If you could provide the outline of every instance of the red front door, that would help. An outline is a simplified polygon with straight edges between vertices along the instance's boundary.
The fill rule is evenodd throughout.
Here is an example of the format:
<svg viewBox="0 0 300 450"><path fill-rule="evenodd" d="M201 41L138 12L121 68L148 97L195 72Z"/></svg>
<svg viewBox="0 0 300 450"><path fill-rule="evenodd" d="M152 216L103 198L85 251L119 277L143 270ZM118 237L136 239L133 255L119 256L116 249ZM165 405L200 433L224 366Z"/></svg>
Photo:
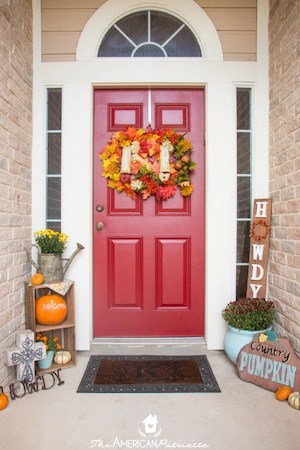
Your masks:
<svg viewBox="0 0 300 450"><path fill-rule="evenodd" d="M202 89L143 89L139 90L94 90L94 197L93 201L94 247L94 337L114 337L203 336L204 332L204 172L204 93ZM186 135L193 145L192 159L197 162L197 168L191 173L194 191L190 197L182 197L179 192L167 201L158 201L152 196L146 200L133 200L125 195L107 187L105 178L101 177L102 170L99 152L107 144L112 132L129 127L147 127L150 115L152 128L171 128ZM97 222L102 222L104 228L100 231L95 230Z"/></svg>

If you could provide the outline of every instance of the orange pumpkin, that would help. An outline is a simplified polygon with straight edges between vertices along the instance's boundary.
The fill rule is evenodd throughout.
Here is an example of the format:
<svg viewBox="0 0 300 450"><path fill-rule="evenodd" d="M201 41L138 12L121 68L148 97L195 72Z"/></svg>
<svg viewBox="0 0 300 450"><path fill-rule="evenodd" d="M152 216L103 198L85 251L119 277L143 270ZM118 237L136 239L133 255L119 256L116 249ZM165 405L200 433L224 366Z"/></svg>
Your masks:
<svg viewBox="0 0 300 450"><path fill-rule="evenodd" d="M8 399L7 395L3 393L3 389L4 388L0 387L0 410L4 410L8 405L9 402Z"/></svg>
<svg viewBox="0 0 300 450"><path fill-rule="evenodd" d="M44 279L44 278L43 274L39 273L37 273L33 275L30 280L32 284L36 286L37 285L39 285L43 283Z"/></svg>
<svg viewBox="0 0 300 450"><path fill-rule="evenodd" d="M289 396L291 393L291 388L287 386L283 386L279 388L278 388L275 394L276 399L280 401L282 401L287 400Z"/></svg>
<svg viewBox="0 0 300 450"><path fill-rule="evenodd" d="M35 305L36 323L43 325L57 325L63 322L67 316L68 310L67 303L64 298L56 294L51 294L49 295L42 296L36 299Z"/></svg>

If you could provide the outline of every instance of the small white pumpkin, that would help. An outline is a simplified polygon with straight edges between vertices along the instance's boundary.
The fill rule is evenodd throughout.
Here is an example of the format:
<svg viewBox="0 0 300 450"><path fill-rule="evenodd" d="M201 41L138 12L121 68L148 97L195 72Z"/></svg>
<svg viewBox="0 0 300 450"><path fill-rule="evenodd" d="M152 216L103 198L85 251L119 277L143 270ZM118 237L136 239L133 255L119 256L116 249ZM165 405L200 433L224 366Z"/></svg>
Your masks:
<svg viewBox="0 0 300 450"><path fill-rule="evenodd" d="M62 365L66 364L71 361L72 357L70 352L69 351L61 350L62 351L57 351L54 357L54 362L58 364Z"/></svg>
<svg viewBox="0 0 300 450"><path fill-rule="evenodd" d="M288 400L289 405L298 410L300 410L300 393L298 392L293 392L289 395Z"/></svg>

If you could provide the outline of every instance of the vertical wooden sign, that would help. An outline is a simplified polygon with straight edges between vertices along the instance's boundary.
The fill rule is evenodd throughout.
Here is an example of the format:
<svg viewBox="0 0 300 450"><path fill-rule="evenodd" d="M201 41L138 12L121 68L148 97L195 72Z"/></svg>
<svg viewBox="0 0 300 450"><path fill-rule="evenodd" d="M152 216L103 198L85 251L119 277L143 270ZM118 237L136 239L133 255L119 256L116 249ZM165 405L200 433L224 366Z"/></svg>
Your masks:
<svg viewBox="0 0 300 450"><path fill-rule="evenodd" d="M247 298L265 298L266 292L267 269L268 265L269 246L271 223L271 209L272 203L271 199L255 199L254 201L252 225L250 231L250 235L251 239L250 244L249 267L248 273L247 290L246 294Z"/></svg>

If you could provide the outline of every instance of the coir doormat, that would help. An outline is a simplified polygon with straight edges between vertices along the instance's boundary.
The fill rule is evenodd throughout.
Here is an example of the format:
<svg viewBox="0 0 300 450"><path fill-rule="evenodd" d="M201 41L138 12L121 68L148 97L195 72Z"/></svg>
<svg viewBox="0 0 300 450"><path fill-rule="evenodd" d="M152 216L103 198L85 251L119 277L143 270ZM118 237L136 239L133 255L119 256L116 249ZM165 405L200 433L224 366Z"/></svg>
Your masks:
<svg viewBox="0 0 300 450"><path fill-rule="evenodd" d="M151 356L147 355L143 356L99 356L91 356L84 374L79 386L77 392L82 393L158 393L221 392L210 365L205 355L195 356Z"/></svg>

